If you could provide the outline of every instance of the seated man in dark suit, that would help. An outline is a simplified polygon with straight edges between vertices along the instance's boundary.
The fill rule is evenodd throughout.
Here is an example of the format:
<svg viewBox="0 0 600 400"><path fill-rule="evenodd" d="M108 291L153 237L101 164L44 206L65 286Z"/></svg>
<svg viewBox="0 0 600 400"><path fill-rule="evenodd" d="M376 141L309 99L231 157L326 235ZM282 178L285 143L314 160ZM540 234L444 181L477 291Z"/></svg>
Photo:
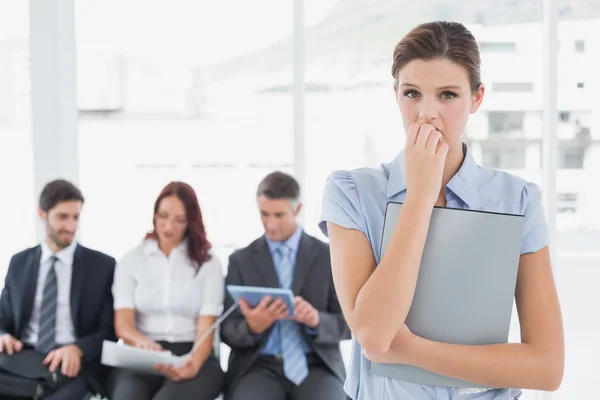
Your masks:
<svg viewBox="0 0 600 400"><path fill-rule="evenodd" d="M112 287L115 259L104 254L81 246L74 239L84 198L78 188L63 179L47 183L40 196L39 203L39 214L46 227L46 236L40 245L23 251L13 256L10 262L0 300L0 351L10 355L30 347L46 356L45 361L50 371L59 370L70 380L45 399L81 400L89 389L88 384L98 388L98 379L104 372L100 363L102 344L104 340L114 340Z"/></svg>
<svg viewBox="0 0 600 400"><path fill-rule="evenodd" d="M253 309L242 299L239 308L222 323L221 339L232 348L226 378L228 386L225 399L230 400L327 400L347 399L343 388L345 370L338 342L351 338L333 286L328 245L307 234L297 225L296 218L301 208L299 184L292 176L277 171L264 178L257 191L257 203L266 234L230 256L226 284L291 288L295 296L294 316L292 320L283 302L265 299ZM233 299L226 295L225 310L233 304Z"/></svg>

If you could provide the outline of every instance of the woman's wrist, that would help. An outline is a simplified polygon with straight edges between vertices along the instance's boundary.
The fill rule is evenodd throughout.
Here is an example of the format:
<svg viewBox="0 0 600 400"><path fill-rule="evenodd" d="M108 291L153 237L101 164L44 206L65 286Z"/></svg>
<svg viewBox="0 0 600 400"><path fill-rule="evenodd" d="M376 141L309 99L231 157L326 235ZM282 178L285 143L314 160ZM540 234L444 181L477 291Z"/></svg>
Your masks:
<svg viewBox="0 0 600 400"><path fill-rule="evenodd" d="M196 363L200 364L204 363L204 362L207 357L207 356L203 350L202 347L197 348L194 353L190 356L194 361Z"/></svg>
<svg viewBox="0 0 600 400"><path fill-rule="evenodd" d="M416 208L425 211L429 211L433 210L434 204L435 206L436 199L428 199L426 196L412 195L407 191L407 193L404 201L404 205Z"/></svg>
<svg viewBox="0 0 600 400"><path fill-rule="evenodd" d="M411 332L407 339L406 354L406 363L414 366L418 366L420 358L422 359L424 349L426 348L428 340L418 336Z"/></svg>

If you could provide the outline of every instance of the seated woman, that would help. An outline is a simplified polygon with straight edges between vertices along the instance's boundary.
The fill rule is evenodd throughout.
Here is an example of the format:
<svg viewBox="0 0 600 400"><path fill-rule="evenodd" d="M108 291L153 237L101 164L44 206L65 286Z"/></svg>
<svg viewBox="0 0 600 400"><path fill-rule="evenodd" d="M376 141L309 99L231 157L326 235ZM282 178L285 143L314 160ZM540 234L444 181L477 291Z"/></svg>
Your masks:
<svg viewBox="0 0 600 400"><path fill-rule="evenodd" d="M199 339L221 314L224 295L224 280L220 262L210 250L211 246L207 239L197 197L191 186L181 182L171 182L163 189L154 206L154 230L148 234L143 242L127 253L116 267L113 287L116 333L126 344L152 350L169 350L176 355L182 355L191 351L195 340ZM170 366L156 366L158 374L153 374L117 368L111 376L110 389L112 400L160 400L175 399L214 400L221 392L224 380L224 374L217 359L213 353L213 333L203 341L184 366L177 368Z"/></svg>

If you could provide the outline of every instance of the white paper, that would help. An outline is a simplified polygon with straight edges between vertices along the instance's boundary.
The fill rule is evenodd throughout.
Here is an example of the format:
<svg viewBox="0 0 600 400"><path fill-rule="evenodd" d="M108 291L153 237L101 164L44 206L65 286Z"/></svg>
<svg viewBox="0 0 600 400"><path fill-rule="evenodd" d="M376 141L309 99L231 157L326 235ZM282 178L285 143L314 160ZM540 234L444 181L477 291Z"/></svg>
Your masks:
<svg viewBox="0 0 600 400"><path fill-rule="evenodd" d="M155 368L155 364L167 364L179 366L181 361L180 358L174 355L169 351L154 351L138 348L124 344L104 340L102 350L101 363L108 366L131 369L147 372L159 373Z"/></svg>
<svg viewBox="0 0 600 400"><path fill-rule="evenodd" d="M239 303L236 302L218 318L212 326L207 329L204 333L195 343L191 351L181 356L177 356L168 351L152 351L131 346L124 344L121 340L117 343L110 341L104 341L102 349L101 363L108 366L131 369L159 374L155 367L156 364L168 364L179 368L183 366L197 349L223 321L238 307Z"/></svg>

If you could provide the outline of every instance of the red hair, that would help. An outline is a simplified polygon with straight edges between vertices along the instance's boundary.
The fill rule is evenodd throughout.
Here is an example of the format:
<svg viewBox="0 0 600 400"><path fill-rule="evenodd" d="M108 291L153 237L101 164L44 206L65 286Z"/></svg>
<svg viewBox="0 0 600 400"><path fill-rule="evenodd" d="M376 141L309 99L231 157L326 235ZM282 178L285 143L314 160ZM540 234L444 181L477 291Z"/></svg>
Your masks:
<svg viewBox="0 0 600 400"><path fill-rule="evenodd" d="M204 262L210 260L211 256L208 251L213 247L207 239L201 211L197 197L192 187L184 182L174 181L164 187L155 202L154 209L154 215L157 215L161 201L166 197L175 196L181 200L184 206L188 226L184 235L187 238L188 256L195 264L196 271L198 270ZM150 238L157 239L155 220L153 217L153 222L154 230L146 235L146 239Z"/></svg>

